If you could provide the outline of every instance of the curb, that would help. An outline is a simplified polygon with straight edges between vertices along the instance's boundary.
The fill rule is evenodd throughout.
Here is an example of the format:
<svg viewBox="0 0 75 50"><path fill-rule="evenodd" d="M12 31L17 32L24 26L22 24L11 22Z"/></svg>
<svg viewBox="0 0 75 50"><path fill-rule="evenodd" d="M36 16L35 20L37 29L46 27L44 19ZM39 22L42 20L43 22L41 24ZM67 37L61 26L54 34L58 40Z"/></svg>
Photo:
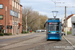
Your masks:
<svg viewBox="0 0 75 50"><path fill-rule="evenodd" d="M70 45L75 49L75 46L64 36L63 36Z"/></svg>

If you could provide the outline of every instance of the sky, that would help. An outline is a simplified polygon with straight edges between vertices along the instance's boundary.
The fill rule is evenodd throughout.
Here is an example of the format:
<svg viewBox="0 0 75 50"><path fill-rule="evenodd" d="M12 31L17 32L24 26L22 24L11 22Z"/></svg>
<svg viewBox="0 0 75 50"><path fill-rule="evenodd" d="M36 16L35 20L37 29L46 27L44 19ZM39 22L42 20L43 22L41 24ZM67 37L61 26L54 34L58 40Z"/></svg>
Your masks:
<svg viewBox="0 0 75 50"><path fill-rule="evenodd" d="M52 18L53 16L52 10L53 11L58 11L57 16L57 18L63 18L65 15L65 6L67 6L67 16L72 15L70 14L75 14L75 0L22 0L20 1L22 6L25 7L31 7L34 11L38 11L40 13L38 14L47 15L49 17L47 18ZM56 4L55 5L55 3L56 3ZM60 8L60 6L61 6L61 7Z"/></svg>

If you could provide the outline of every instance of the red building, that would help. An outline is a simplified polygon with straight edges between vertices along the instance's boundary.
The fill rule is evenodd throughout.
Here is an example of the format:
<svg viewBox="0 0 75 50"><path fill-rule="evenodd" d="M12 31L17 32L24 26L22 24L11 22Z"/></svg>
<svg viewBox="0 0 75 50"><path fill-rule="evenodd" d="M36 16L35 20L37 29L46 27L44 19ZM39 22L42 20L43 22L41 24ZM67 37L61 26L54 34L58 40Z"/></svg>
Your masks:
<svg viewBox="0 0 75 50"><path fill-rule="evenodd" d="M22 5L20 4L20 0L0 0L0 33L2 29L5 31L3 32L15 34L23 32L22 31ZM5 9L7 6L7 13L6 15ZM5 27L2 28L3 25ZM7 15L7 19L6 17ZM5 28L6 28L6 29L5 30Z"/></svg>

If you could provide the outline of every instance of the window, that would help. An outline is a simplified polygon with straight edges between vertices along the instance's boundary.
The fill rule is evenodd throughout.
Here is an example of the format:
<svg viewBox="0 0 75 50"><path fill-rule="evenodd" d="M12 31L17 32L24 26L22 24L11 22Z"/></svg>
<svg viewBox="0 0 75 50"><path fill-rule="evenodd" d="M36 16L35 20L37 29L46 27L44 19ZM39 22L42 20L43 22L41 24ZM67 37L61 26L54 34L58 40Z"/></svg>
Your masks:
<svg viewBox="0 0 75 50"><path fill-rule="evenodd" d="M47 31L59 31L59 23L49 23L49 27L48 25L49 29L48 27L49 30Z"/></svg>
<svg viewBox="0 0 75 50"><path fill-rule="evenodd" d="M0 9L3 9L3 4L0 4Z"/></svg>
<svg viewBox="0 0 75 50"><path fill-rule="evenodd" d="M73 23L73 28L75 28L75 23Z"/></svg>
<svg viewBox="0 0 75 50"><path fill-rule="evenodd" d="M0 15L0 20L3 20L3 15Z"/></svg>

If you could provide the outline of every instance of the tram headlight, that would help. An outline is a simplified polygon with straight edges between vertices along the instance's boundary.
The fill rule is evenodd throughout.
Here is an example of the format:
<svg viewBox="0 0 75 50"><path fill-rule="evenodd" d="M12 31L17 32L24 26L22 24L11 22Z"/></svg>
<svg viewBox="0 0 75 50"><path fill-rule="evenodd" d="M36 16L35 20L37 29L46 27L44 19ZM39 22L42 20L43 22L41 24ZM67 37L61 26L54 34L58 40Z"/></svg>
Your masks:
<svg viewBox="0 0 75 50"><path fill-rule="evenodd" d="M50 31L49 34L51 33Z"/></svg>

